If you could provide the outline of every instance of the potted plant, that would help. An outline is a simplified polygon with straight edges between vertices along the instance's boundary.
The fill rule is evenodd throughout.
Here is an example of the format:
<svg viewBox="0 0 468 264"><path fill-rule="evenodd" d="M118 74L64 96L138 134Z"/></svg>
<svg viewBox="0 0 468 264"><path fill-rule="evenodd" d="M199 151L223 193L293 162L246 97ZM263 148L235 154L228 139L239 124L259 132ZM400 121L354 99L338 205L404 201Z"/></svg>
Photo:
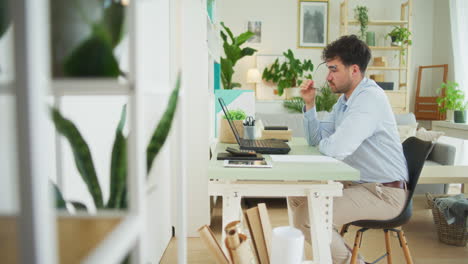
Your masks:
<svg viewBox="0 0 468 264"><path fill-rule="evenodd" d="M315 99L316 106L316 110L318 113L323 111L330 112L333 106L337 101L339 97L338 95L334 94L328 84L329 83L325 83L318 92ZM304 102L302 97L294 97L284 101L283 106L292 112L303 113Z"/></svg>
<svg viewBox="0 0 468 264"><path fill-rule="evenodd" d="M122 110L120 121L117 126L115 137L112 149L110 176L110 195L108 200L104 201L101 187L98 180L90 150L88 145L73 122L67 119L56 109L51 109L51 114L53 122L57 131L65 137L70 144L73 154L76 166L91 195L96 209L123 209L127 208L127 189L126 185L127 171L127 139L123 132L126 116L126 107L124 106ZM170 130L177 106L180 83L180 76L179 76L175 87L171 94L166 110L153 133L146 150L146 154L147 174L151 169L153 161L165 142ZM56 203L59 208L65 208L65 202L58 188L55 188L56 199ZM84 206L76 202L72 203L76 208L77 204L81 210Z"/></svg>
<svg viewBox="0 0 468 264"><path fill-rule="evenodd" d="M360 26L360 36L361 40L365 40L367 31L369 18L368 17L368 8L364 6L356 6L356 8L354 10L355 15L355 19L359 22Z"/></svg>
<svg viewBox="0 0 468 264"><path fill-rule="evenodd" d="M293 53L289 48L288 51L283 53L286 59L287 60L280 64L279 59L276 59L272 65L265 68L262 75L262 79L273 82L273 83L277 84L278 95L282 95L285 90L286 92L286 99L289 99L295 96L299 96L299 90L298 86L302 83L303 79L312 79L311 71L312 73L314 66L311 61L306 59L302 61L295 58Z"/></svg>
<svg viewBox="0 0 468 264"><path fill-rule="evenodd" d="M219 141L223 143L237 143L237 142L225 115L223 115L221 121L220 126ZM244 133L243 124L243 120L247 119L246 118L246 114L243 110L239 109L235 109L237 110L231 110L229 111L230 119L238 132L240 137L243 137Z"/></svg>
<svg viewBox="0 0 468 264"><path fill-rule="evenodd" d="M233 34L230 29L221 22L220 24L224 30L219 31L223 40L223 46L224 52L226 57L221 57L221 79L224 89L231 89L242 86L238 83L233 83L232 79L234 72L234 67L238 60L246 56L250 56L254 54L257 50L247 47L241 49L240 46L244 44L248 39L255 34L249 31L243 33L236 37L235 38ZM227 37L228 34L229 40Z"/></svg>
<svg viewBox="0 0 468 264"><path fill-rule="evenodd" d="M442 83L440 88L436 91L441 95L436 99L437 104L441 113L447 113L446 121L455 121L455 123L466 123L466 111L468 108L468 102L465 102L464 92L457 88L459 83L449 81L445 83Z"/></svg>
<svg viewBox="0 0 468 264"><path fill-rule="evenodd" d="M409 39L410 35L412 34L407 28L398 26L395 26L392 31L387 34L386 37L390 37L392 41L391 45L394 46L398 46L411 45L413 41Z"/></svg>

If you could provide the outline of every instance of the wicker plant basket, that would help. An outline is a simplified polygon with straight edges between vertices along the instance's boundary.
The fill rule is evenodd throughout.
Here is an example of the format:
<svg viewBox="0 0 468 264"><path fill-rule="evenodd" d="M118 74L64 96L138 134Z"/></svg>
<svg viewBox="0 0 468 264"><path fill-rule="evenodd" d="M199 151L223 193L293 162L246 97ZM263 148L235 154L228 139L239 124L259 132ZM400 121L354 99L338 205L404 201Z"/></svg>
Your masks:
<svg viewBox="0 0 468 264"><path fill-rule="evenodd" d="M457 246L466 246L468 239L468 230L465 225L465 223L456 223L449 225L447 223L444 216L437 207L434 203L434 198L449 197L449 195L431 195L430 193L426 193L427 202L432 211L434 222L436 226L438 235L440 241L446 244Z"/></svg>

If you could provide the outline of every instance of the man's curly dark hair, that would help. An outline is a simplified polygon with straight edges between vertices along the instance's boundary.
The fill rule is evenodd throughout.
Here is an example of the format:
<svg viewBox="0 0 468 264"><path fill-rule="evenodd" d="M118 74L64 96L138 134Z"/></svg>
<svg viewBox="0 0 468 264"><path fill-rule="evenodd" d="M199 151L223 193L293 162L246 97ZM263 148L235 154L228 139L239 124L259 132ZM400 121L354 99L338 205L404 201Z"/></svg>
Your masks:
<svg viewBox="0 0 468 264"><path fill-rule="evenodd" d="M322 59L325 61L334 59L339 58L345 66L349 66L354 64L358 65L362 74L364 74L366 70L371 57L371 53L369 47L355 35L350 35L346 36L343 36L338 39L327 45L322 54Z"/></svg>

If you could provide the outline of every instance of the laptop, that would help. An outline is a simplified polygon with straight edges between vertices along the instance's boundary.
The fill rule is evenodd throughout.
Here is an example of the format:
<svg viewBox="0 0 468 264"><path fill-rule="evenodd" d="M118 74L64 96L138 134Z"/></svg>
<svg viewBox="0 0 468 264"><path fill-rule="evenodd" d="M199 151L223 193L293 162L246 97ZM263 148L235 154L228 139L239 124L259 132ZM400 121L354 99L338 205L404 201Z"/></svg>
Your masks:
<svg viewBox="0 0 468 264"><path fill-rule="evenodd" d="M239 134L231 119L228 109L222 98L218 98L219 102L233 133L240 148L240 149L253 150L258 153L267 154L287 154L291 150L288 144L280 140L273 139L255 140L246 139L240 138Z"/></svg>

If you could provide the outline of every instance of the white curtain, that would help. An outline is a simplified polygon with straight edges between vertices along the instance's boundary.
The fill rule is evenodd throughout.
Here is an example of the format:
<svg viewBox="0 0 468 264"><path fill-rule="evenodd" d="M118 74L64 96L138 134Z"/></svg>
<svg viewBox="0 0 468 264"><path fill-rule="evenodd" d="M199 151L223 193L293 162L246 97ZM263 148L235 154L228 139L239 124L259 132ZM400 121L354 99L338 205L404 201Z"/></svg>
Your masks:
<svg viewBox="0 0 468 264"><path fill-rule="evenodd" d="M465 91L465 95L468 95L468 51L467 47L468 41L468 0L450 0L450 12L452 43L454 59L454 74L455 80L459 85L459 87Z"/></svg>

